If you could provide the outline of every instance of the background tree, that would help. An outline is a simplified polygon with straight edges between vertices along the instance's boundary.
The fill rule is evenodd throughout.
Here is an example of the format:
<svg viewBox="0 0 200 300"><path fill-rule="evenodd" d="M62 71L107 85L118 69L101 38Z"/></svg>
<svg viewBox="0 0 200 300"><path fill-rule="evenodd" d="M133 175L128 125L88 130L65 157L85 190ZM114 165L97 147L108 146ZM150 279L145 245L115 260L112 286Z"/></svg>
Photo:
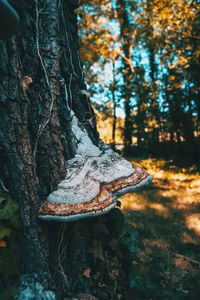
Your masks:
<svg viewBox="0 0 200 300"><path fill-rule="evenodd" d="M131 115L131 111L132 111L131 107L132 85L133 75L134 71L132 65L132 43L131 38L132 28L128 11L127 2L123 0L117 0L116 3L117 21L118 19L120 30L120 34L121 46L123 54L122 70L123 78L122 96L124 99L125 122L124 135L124 143L125 145L124 150L124 154L127 155L130 151L131 146L132 142L132 133L133 127Z"/></svg>

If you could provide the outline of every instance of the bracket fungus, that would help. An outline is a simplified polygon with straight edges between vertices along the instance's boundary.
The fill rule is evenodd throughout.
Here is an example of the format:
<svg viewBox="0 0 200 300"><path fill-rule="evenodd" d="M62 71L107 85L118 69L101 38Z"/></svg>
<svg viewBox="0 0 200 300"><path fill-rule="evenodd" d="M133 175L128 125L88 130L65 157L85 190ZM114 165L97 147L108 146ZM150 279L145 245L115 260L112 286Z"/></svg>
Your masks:
<svg viewBox="0 0 200 300"><path fill-rule="evenodd" d="M73 133L77 141L77 148L75 157L66 162L66 177L58 186L57 190L52 192L40 208L39 213L39 218L43 220L66 221L74 221L82 218L98 216L106 213L115 207L118 198L124 194L136 191L151 182L152 178L145 170L138 166L133 165L125 159L120 157L120 155L112 150L100 140L98 147L93 144L88 135L85 129L81 127L78 120L74 114L72 114L71 125Z"/></svg>

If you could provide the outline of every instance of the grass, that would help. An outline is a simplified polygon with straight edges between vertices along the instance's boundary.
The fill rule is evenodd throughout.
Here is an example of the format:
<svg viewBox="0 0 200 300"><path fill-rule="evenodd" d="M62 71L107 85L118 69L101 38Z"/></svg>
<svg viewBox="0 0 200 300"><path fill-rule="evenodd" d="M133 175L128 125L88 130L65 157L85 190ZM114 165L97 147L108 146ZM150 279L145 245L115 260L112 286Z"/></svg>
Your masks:
<svg viewBox="0 0 200 300"><path fill-rule="evenodd" d="M149 159L142 160L138 159L131 162L144 166L154 178L153 183L147 187L144 191L138 193L124 195L120 200L122 204L122 208L128 221L136 228L145 247L145 251L140 251L138 254L143 263L140 267L140 274L142 279L151 280L150 289L143 281L143 286L145 299L170 299L174 300L179 299L199 299L200 291L200 188L200 175L193 166L189 169L175 167L172 161Z"/></svg>

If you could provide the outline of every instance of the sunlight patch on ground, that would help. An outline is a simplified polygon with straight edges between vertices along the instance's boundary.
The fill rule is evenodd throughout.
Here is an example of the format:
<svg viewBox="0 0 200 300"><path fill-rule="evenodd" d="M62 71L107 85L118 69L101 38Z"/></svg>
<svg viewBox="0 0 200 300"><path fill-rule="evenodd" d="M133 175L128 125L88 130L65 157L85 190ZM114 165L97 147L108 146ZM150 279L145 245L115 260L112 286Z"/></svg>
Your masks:
<svg viewBox="0 0 200 300"><path fill-rule="evenodd" d="M158 179L162 178L162 180L165 176L165 174L163 170L156 170L158 171L154 170L150 170L149 172L150 172L152 176L156 179Z"/></svg>
<svg viewBox="0 0 200 300"><path fill-rule="evenodd" d="M148 197L144 197L146 196L143 194L130 193L121 197L120 200L122 209L126 208L132 210L140 210L145 209L148 202Z"/></svg>
<svg viewBox="0 0 200 300"><path fill-rule="evenodd" d="M200 174L187 174L185 169L181 172L175 169L171 170L171 165L166 171L165 167L166 161L163 160L147 159L139 162L139 164L147 169L149 173L153 176L153 181L152 185L148 186L145 191L139 193L126 195L121 198L122 204L122 209L139 210L150 208L155 210L160 213L162 213L167 217L169 213L169 208L177 209L192 210L195 206L200 205ZM166 207L166 201L168 202ZM131 161L134 163L136 161Z"/></svg>
<svg viewBox="0 0 200 300"><path fill-rule="evenodd" d="M155 209L156 210L158 214L162 215L164 217L168 217L169 215L169 209L163 205L158 203L150 203L149 206L151 209Z"/></svg>
<svg viewBox="0 0 200 300"><path fill-rule="evenodd" d="M131 202L133 203L128 202L130 203L126 203L126 205L122 204L122 208L123 210L126 206L127 209L134 210L134 211L141 210L145 209L146 205L143 203ZM120 200L124 203L124 201L125 200L121 199Z"/></svg>
<svg viewBox="0 0 200 300"><path fill-rule="evenodd" d="M145 264L143 277L146 274L153 279L160 280L161 287L168 291L180 292L182 298L176 298L172 292L172 299L184 299L185 295L194 291L200 286L200 256L199 252L200 236L200 174L189 169L181 169L173 165L171 161L167 162L163 160L150 159L142 160L138 159L132 162L146 168L149 173L154 177L153 182L143 191L132 194L127 194L120 198L122 209L127 219L136 229L145 247L145 251L142 255L142 259Z"/></svg>
<svg viewBox="0 0 200 300"><path fill-rule="evenodd" d="M137 211L147 209L151 209L156 211L154 212L161 215L164 217L168 217L169 211L163 204L157 203L148 203L148 198L145 199L145 195L143 193L142 195L138 194L128 194L120 198L121 204L122 202L121 208L124 209L132 210Z"/></svg>
<svg viewBox="0 0 200 300"><path fill-rule="evenodd" d="M193 179L193 183L192 181L190 185L192 189L192 187L197 187L200 194L200 179L198 178L194 180Z"/></svg>
<svg viewBox="0 0 200 300"><path fill-rule="evenodd" d="M185 219L186 225L189 229L194 230L196 234L200 235L200 214L191 214L193 215L186 216Z"/></svg>

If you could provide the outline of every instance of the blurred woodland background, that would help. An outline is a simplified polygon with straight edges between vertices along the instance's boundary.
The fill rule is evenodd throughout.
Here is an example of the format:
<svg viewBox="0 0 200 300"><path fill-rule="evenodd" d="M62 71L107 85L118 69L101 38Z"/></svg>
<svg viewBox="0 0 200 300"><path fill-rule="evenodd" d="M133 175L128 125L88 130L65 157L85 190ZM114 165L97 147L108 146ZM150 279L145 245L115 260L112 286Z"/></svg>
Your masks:
<svg viewBox="0 0 200 300"><path fill-rule="evenodd" d="M199 155L200 151L200 8L198 0L110 0L100 1L82 0L78 12L79 20L80 50L89 91L97 116L97 124L100 137L114 148L122 150L124 155L129 157L133 163L137 163L146 168L154 178L153 184L144 191L139 193L126 195L121 198L122 209L131 225L138 231L141 240L145 247L145 251L138 249L137 254L140 260L134 264L136 274L132 283L136 291L135 299L164 299L183 300L198 299L200 291L200 257L199 253L200 233L200 177L199 173L200 167Z"/></svg>
<svg viewBox="0 0 200 300"><path fill-rule="evenodd" d="M153 183L145 191L135 194L122 196L122 209L128 221L138 231L143 247L139 248L133 262L134 272L129 284L134 291L135 299L171 299L176 300L199 299L200 289L200 256L199 252L200 234L200 177L199 173L200 163L199 155L200 149L200 0L81 0L77 11L79 31L79 43L82 62L87 83L88 91L83 91L92 101L97 114L97 124L100 137L114 148L121 151L133 161L146 168L154 177ZM6 192L0 191L0 287L5 288L0 293L0 299L13 299L13 286L19 275L19 271L15 255L20 223L18 215L18 206ZM93 249L101 259L102 255L101 248ZM119 275L112 273L113 279Z"/></svg>
<svg viewBox="0 0 200 300"><path fill-rule="evenodd" d="M200 16L199 1L173 0L148 0L144 1L138 0L111 0L101 1L81 0L80 7L77 12L79 20L80 50L89 91L97 114L98 127L102 138L109 144L124 144L124 155L130 155L143 154L178 159L197 163L200 149L200 33Z"/></svg>

